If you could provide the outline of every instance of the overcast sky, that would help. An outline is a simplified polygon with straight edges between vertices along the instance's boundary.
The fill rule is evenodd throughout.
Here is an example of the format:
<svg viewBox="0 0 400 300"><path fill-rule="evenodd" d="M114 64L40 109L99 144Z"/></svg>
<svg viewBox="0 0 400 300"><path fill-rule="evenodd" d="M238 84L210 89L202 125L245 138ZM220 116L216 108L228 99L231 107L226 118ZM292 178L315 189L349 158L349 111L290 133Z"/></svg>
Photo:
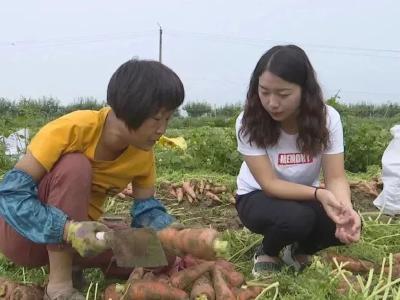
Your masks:
<svg viewBox="0 0 400 300"><path fill-rule="evenodd" d="M158 23L163 27L163 62L177 72L185 85L187 102L203 100L218 106L227 103L243 102L251 73L260 56L273 45L293 43L301 46L307 53L316 70L326 98L339 92L342 102L349 103L364 101L371 103L400 102L400 2L395 0L333 1L278 0L274 1L162 0L122 1L98 0L94 1L14 0L0 3L0 97L16 100L22 96L35 98L52 95L63 103L71 103L81 97L93 97L105 101L108 80L119 65L133 57L158 60Z"/></svg>

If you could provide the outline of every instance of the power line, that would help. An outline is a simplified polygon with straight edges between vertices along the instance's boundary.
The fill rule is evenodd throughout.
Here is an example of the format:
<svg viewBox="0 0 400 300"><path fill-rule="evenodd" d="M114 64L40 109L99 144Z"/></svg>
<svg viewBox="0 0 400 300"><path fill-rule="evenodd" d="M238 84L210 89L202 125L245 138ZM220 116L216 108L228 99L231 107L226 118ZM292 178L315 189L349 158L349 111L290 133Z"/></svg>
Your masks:
<svg viewBox="0 0 400 300"><path fill-rule="evenodd" d="M148 31L112 34L104 34L85 36L56 38L41 40L28 40L6 41L0 42L0 47L33 46L55 47L69 45L75 45L92 43L105 42L113 40L123 40L134 39L142 37L153 37L155 32L152 30L146 30ZM260 38L255 38L231 35L184 31L178 30L171 30L164 32L160 26L161 33L177 37L188 36L191 38L205 39L211 41L239 44L258 47L261 46L265 46L265 42L277 44L287 44L294 43L289 41ZM400 56L388 55L377 55L372 53L383 53L400 54L400 50L396 49L370 48L319 44L297 43L303 46L315 49L322 52L337 53L348 55L361 56L381 57L384 58L400 58Z"/></svg>
<svg viewBox="0 0 400 300"><path fill-rule="evenodd" d="M259 38L253 38L240 36L220 34L209 33L199 32L192 32L176 30L169 30L168 33L174 33L187 35L191 35L191 36L195 35L207 37L223 38L227 38L241 40L250 41L254 41L258 43L261 41L264 41L280 43L290 43L289 41L269 39ZM354 50L359 51L387 52L394 53L399 53L400 55L400 50L394 49L369 48L361 47L339 46L334 45L318 44L313 44L305 43L304 45L311 47L327 48L334 49Z"/></svg>
<svg viewBox="0 0 400 300"><path fill-rule="evenodd" d="M265 43L284 44L289 44L294 43L289 41L277 40L261 38L253 38L221 34L216 34L196 32L191 32L175 30L170 30L165 34L172 36L180 37L184 36L188 36L192 38L196 38L219 42L232 43L258 47L263 45L265 48ZM348 55L363 56L379 57L392 58L400 58L400 56L388 55L375 55L371 53L385 53L400 54L400 50L394 49L385 49L371 48L353 47L343 46L327 45L317 44L301 43L297 43L305 47L314 48L318 51L324 52L330 52L344 54ZM358 53L353 51L359 51ZM339 50L340 52L336 52Z"/></svg>
<svg viewBox="0 0 400 300"><path fill-rule="evenodd" d="M340 93L338 94L345 93L356 94L375 95L380 96L395 97L400 98L400 94L383 92L362 91L358 90L352 90L340 89ZM337 92L338 90L331 89L327 89L326 91L333 92Z"/></svg>
<svg viewBox="0 0 400 300"><path fill-rule="evenodd" d="M0 41L0 47L37 47L41 48L46 47L59 47L71 45L77 45L93 43L106 42L118 40L126 40L142 38L149 38L155 36L155 30L147 30L147 31L113 34L102 34L86 36L77 36L39 40L22 40L10 42ZM284 44L291 44L287 41L259 38L254 38L239 36L220 34L205 33L199 32L192 32L176 30L163 31L160 24L159 27L159 60L161 63L162 57L162 34L179 37L186 36L193 38L205 39L211 41L230 43L259 47L261 46L265 47L265 43ZM300 45L315 49L316 51L357 56L364 56L388 58L395 58L399 60L400 56L377 55L372 53L385 53L400 54L400 50L343 46L317 44L299 43ZM349 90L340 90L344 93L375 95L391 97L400 97L400 95L396 94L380 92L361 91Z"/></svg>
<svg viewBox="0 0 400 300"><path fill-rule="evenodd" d="M28 40L4 41L0 42L0 47L55 47L69 45L75 45L92 43L105 42L116 40L127 40L139 38L146 38L154 36L154 30L148 31L114 34L103 34L88 36L81 36L58 38L53 38L41 40Z"/></svg>

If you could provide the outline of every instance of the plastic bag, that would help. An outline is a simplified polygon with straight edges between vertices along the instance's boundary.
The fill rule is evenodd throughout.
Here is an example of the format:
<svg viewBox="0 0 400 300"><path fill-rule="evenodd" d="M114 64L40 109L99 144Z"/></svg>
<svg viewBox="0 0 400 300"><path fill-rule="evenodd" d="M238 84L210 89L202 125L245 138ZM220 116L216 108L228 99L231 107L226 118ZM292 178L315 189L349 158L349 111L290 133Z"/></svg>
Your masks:
<svg viewBox="0 0 400 300"><path fill-rule="evenodd" d="M5 148L5 154L8 156L21 156L26 152L26 148L28 143L30 133L28 128L23 128L9 135L8 137L0 136L0 142L4 144Z"/></svg>
<svg viewBox="0 0 400 300"><path fill-rule="evenodd" d="M187 144L184 138L182 137L170 138L163 135L164 136L161 136L158 142L159 145L166 146L174 148L182 149L180 150L185 151L187 148Z"/></svg>
<svg viewBox="0 0 400 300"><path fill-rule="evenodd" d="M387 147L382 157L382 172L383 190L373 202L376 207L381 210L386 214L393 215L400 214L400 125L396 125L390 129L393 138Z"/></svg>

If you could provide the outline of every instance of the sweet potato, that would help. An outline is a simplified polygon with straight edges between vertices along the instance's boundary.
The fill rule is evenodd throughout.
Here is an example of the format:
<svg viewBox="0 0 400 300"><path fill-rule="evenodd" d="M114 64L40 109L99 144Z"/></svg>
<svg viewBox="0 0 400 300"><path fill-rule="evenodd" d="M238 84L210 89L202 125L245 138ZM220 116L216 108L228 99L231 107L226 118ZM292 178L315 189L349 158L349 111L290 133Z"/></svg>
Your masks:
<svg viewBox="0 0 400 300"><path fill-rule="evenodd" d="M228 261L223 259L220 259L216 261L216 265L220 266L221 267L228 271L235 271L235 265L232 263Z"/></svg>
<svg viewBox="0 0 400 300"><path fill-rule="evenodd" d="M183 182L182 187L185 192L193 199L196 199L197 198L195 193L190 183L191 182Z"/></svg>
<svg viewBox="0 0 400 300"><path fill-rule="evenodd" d="M211 188L211 192L215 193L213 194L218 194L224 192L228 191L227 190L226 186L215 186Z"/></svg>
<svg viewBox="0 0 400 300"><path fill-rule="evenodd" d="M394 253L393 256L393 262L396 264L400 264L400 253Z"/></svg>
<svg viewBox="0 0 400 300"><path fill-rule="evenodd" d="M206 261L206 260L195 257L189 254L183 257L183 260L186 267L188 267L202 263ZM219 259L215 261L216 265L217 265L229 271L235 271L235 265L232 263L226 260L222 259Z"/></svg>
<svg viewBox="0 0 400 300"><path fill-rule="evenodd" d="M178 202L181 202L183 199L183 189L180 187L179 186L176 190L176 195Z"/></svg>
<svg viewBox="0 0 400 300"><path fill-rule="evenodd" d="M202 194L204 190L204 186L205 186L203 179L202 181L201 179L198 185L199 193Z"/></svg>
<svg viewBox="0 0 400 300"><path fill-rule="evenodd" d="M207 260L200 259L193 256L189 254L187 255L186 255L182 258L184 262L184 264L186 268L191 267L195 265L197 265L206 261Z"/></svg>
<svg viewBox="0 0 400 300"><path fill-rule="evenodd" d="M107 287L104 291L103 295L103 299L106 300L119 300L121 299L123 295L123 291L122 290L117 288L117 284L112 284L108 286Z"/></svg>
<svg viewBox="0 0 400 300"><path fill-rule="evenodd" d="M189 298L188 294L182 290L172 287L167 284L161 282L153 281L141 280L137 280L130 285L126 294L126 300L161 300L159 299L168 300L188 300Z"/></svg>
<svg viewBox="0 0 400 300"><path fill-rule="evenodd" d="M330 263L333 263L333 259L336 258L336 259L339 264L342 263L346 263L343 268L344 269L356 273L369 272L369 270L374 268L374 264L371 262L364 260L354 258L347 256L340 255L331 253L327 253L326 257Z"/></svg>
<svg viewBox="0 0 400 300"><path fill-rule="evenodd" d="M189 203L193 203L194 199L195 198L193 198L188 194L186 194L186 197Z"/></svg>
<svg viewBox="0 0 400 300"><path fill-rule="evenodd" d="M236 271L235 269L235 265L228 261L221 259L215 261L216 267L220 268L222 273L230 287L240 287L244 282L244 275L241 273ZM187 255L183 257L184 263L187 268L190 267L203 263L206 260L199 259L191 255Z"/></svg>
<svg viewBox="0 0 400 300"><path fill-rule="evenodd" d="M262 292L263 288L258 286L250 286L252 287L242 288L235 288L234 290L236 297L237 300L249 300L254 299Z"/></svg>
<svg viewBox="0 0 400 300"><path fill-rule="evenodd" d="M172 187L170 187L169 192L169 194L175 198L177 197L177 195L176 190Z"/></svg>
<svg viewBox="0 0 400 300"><path fill-rule="evenodd" d="M251 286L247 288L250 289L253 293L253 297L256 298L264 289L263 287L259 286Z"/></svg>
<svg viewBox="0 0 400 300"><path fill-rule="evenodd" d="M354 290L358 292L361 292L362 289L358 281L356 276L351 274L346 274L347 282L343 277L339 277L339 281L336 289L339 294L343 295L348 294L349 290L350 292L350 287L347 281L350 283Z"/></svg>
<svg viewBox="0 0 400 300"><path fill-rule="evenodd" d="M216 195L213 193L209 191L208 190L205 194L205 196L213 200L214 201L218 202L222 202L220 198Z"/></svg>
<svg viewBox="0 0 400 300"><path fill-rule="evenodd" d="M208 260L212 260L224 255L227 249L227 242L222 240L219 233L216 230L208 228L195 228L177 229L172 227L168 227L157 232L159 238L166 251L173 253L178 256L183 256L186 254L191 254L196 257Z"/></svg>
<svg viewBox="0 0 400 300"><path fill-rule="evenodd" d="M170 284L170 279L168 275L164 274L162 274L158 275L155 279L156 281L167 284Z"/></svg>
<svg viewBox="0 0 400 300"><path fill-rule="evenodd" d="M393 280L399 278L400 276L400 265L395 263L394 261L392 268L391 267L392 278ZM389 274L390 270L390 268L388 267L384 267L384 272L385 274Z"/></svg>
<svg viewBox="0 0 400 300"><path fill-rule="evenodd" d="M240 287L244 282L244 275L234 270L230 270L223 268L217 264L215 268L219 268L221 272L226 280L226 281L230 287Z"/></svg>
<svg viewBox="0 0 400 300"><path fill-rule="evenodd" d="M143 275L142 279L145 280L155 280L156 277L154 273L152 272L147 272Z"/></svg>
<svg viewBox="0 0 400 300"><path fill-rule="evenodd" d="M0 277L0 299L10 299L12 292L18 285L17 283L13 281L6 278Z"/></svg>
<svg viewBox="0 0 400 300"><path fill-rule="evenodd" d="M190 295L190 299L193 300L197 300L201 299L208 300L214 300L215 298L215 292L211 281L209 277L208 273L205 273L199 277L193 284L193 286Z"/></svg>
<svg viewBox="0 0 400 300"><path fill-rule="evenodd" d="M230 195L228 199L229 202L233 204L236 204L236 198L232 195Z"/></svg>
<svg viewBox="0 0 400 300"><path fill-rule="evenodd" d="M136 280L141 279L144 275L144 268L140 267L139 268L135 268L131 273L127 281L128 284Z"/></svg>
<svg viewBox="0 0 400 300"><path fill-rule="evenodd" d="M214 288L216 297L216 300L236 300L236 298L233 292L229 287L223 276L223 275L220 270L220 268L214 267L212 271L213 283Z"/></svg>
<svg viewBox="0 0 400 300"><path fill-rule="evenodd" d="M174 255L179 256L183 256L184 254L183 249L180 248L180 243L176 240L179 240L177 236L180 230L177 229L173 227L167 227L157 232L158 237L166 253L170 256Z"/></svg>
<svg viewBox="0 0 400 300"><path fill-rule="evenodd" d="M184 289L188 288L197 279L202 275L207 272L213 267L215 263L213 262L208 262L208 261L201 264L190 267L176 273L175 273L170 277L171 285L177 288Z"/></svg>
<svg viewBox="0 0 400 300"><path fill-rule="evenodd" d="M237 288L233 290L237 300L247 300L254 299L253 293L250 289L246 288Z"/></svg>

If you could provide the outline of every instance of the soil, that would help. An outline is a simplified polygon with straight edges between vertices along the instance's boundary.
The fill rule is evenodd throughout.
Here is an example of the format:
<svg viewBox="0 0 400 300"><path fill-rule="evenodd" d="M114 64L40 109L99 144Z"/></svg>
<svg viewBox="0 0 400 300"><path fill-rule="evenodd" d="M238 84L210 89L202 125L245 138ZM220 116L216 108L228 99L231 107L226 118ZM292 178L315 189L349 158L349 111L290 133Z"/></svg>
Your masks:
<svg viewBox="0 0 400 300"><path fill-rule="evenodd" d="M358 210L362 212L378 212L378 209L374 206L373 201L374 201L376 197L364 191L357 188L353 188L351 189L352 199L353 205L355 210Z"/></svg>
<svg viewBox="0 0 400 300"><path fill-rule="evenodd" d="M191 203L185 199L180 202L169 193L168 189L161 186L157 192L157 196L178 220L181 224L197 227L211 226L220 231L227 229L233 230L242 228L243 226L238 216L234 205L227 200L232 191L225 196L220 194L222 201L218 202L213 201L204 197L197 200ZM353 205L356 211L367 212L377 213L378 209L374 206L373 202L382 189L382 183L376 180L368 182L364 181L350 183ZM129 211L130 201L122 200L115 206L119 207L120 212L124 215ZM128 225L130 221L128 216L124 216ZM112 212L111 214L115 216Z"/></svg>
<svg viewBox="0 0 400 300"><path fill-rule="evenodd" d="M194 227L199 226L210 226L220 231L227 229L238 229L243 227L243 226L238 216L234 205L229 203L217 203L207 200L205 201L199 201L195 203L190 203L186 201L182 201L179 206L181 212L175 213L173 214L177 217L178 221L185 225L189 225ZM175 200L163 200L167 207L176 204Z"/></svg>
<svg viewBox="0 0 400 300"><path fill-rule="evenodd" d="M355 209L364 212L378 212L379 210L374 206L373 202L382 190L383 186L381 181L376 180L368 182L363 181L350 183L351 192L353 205Z"/></svg>

